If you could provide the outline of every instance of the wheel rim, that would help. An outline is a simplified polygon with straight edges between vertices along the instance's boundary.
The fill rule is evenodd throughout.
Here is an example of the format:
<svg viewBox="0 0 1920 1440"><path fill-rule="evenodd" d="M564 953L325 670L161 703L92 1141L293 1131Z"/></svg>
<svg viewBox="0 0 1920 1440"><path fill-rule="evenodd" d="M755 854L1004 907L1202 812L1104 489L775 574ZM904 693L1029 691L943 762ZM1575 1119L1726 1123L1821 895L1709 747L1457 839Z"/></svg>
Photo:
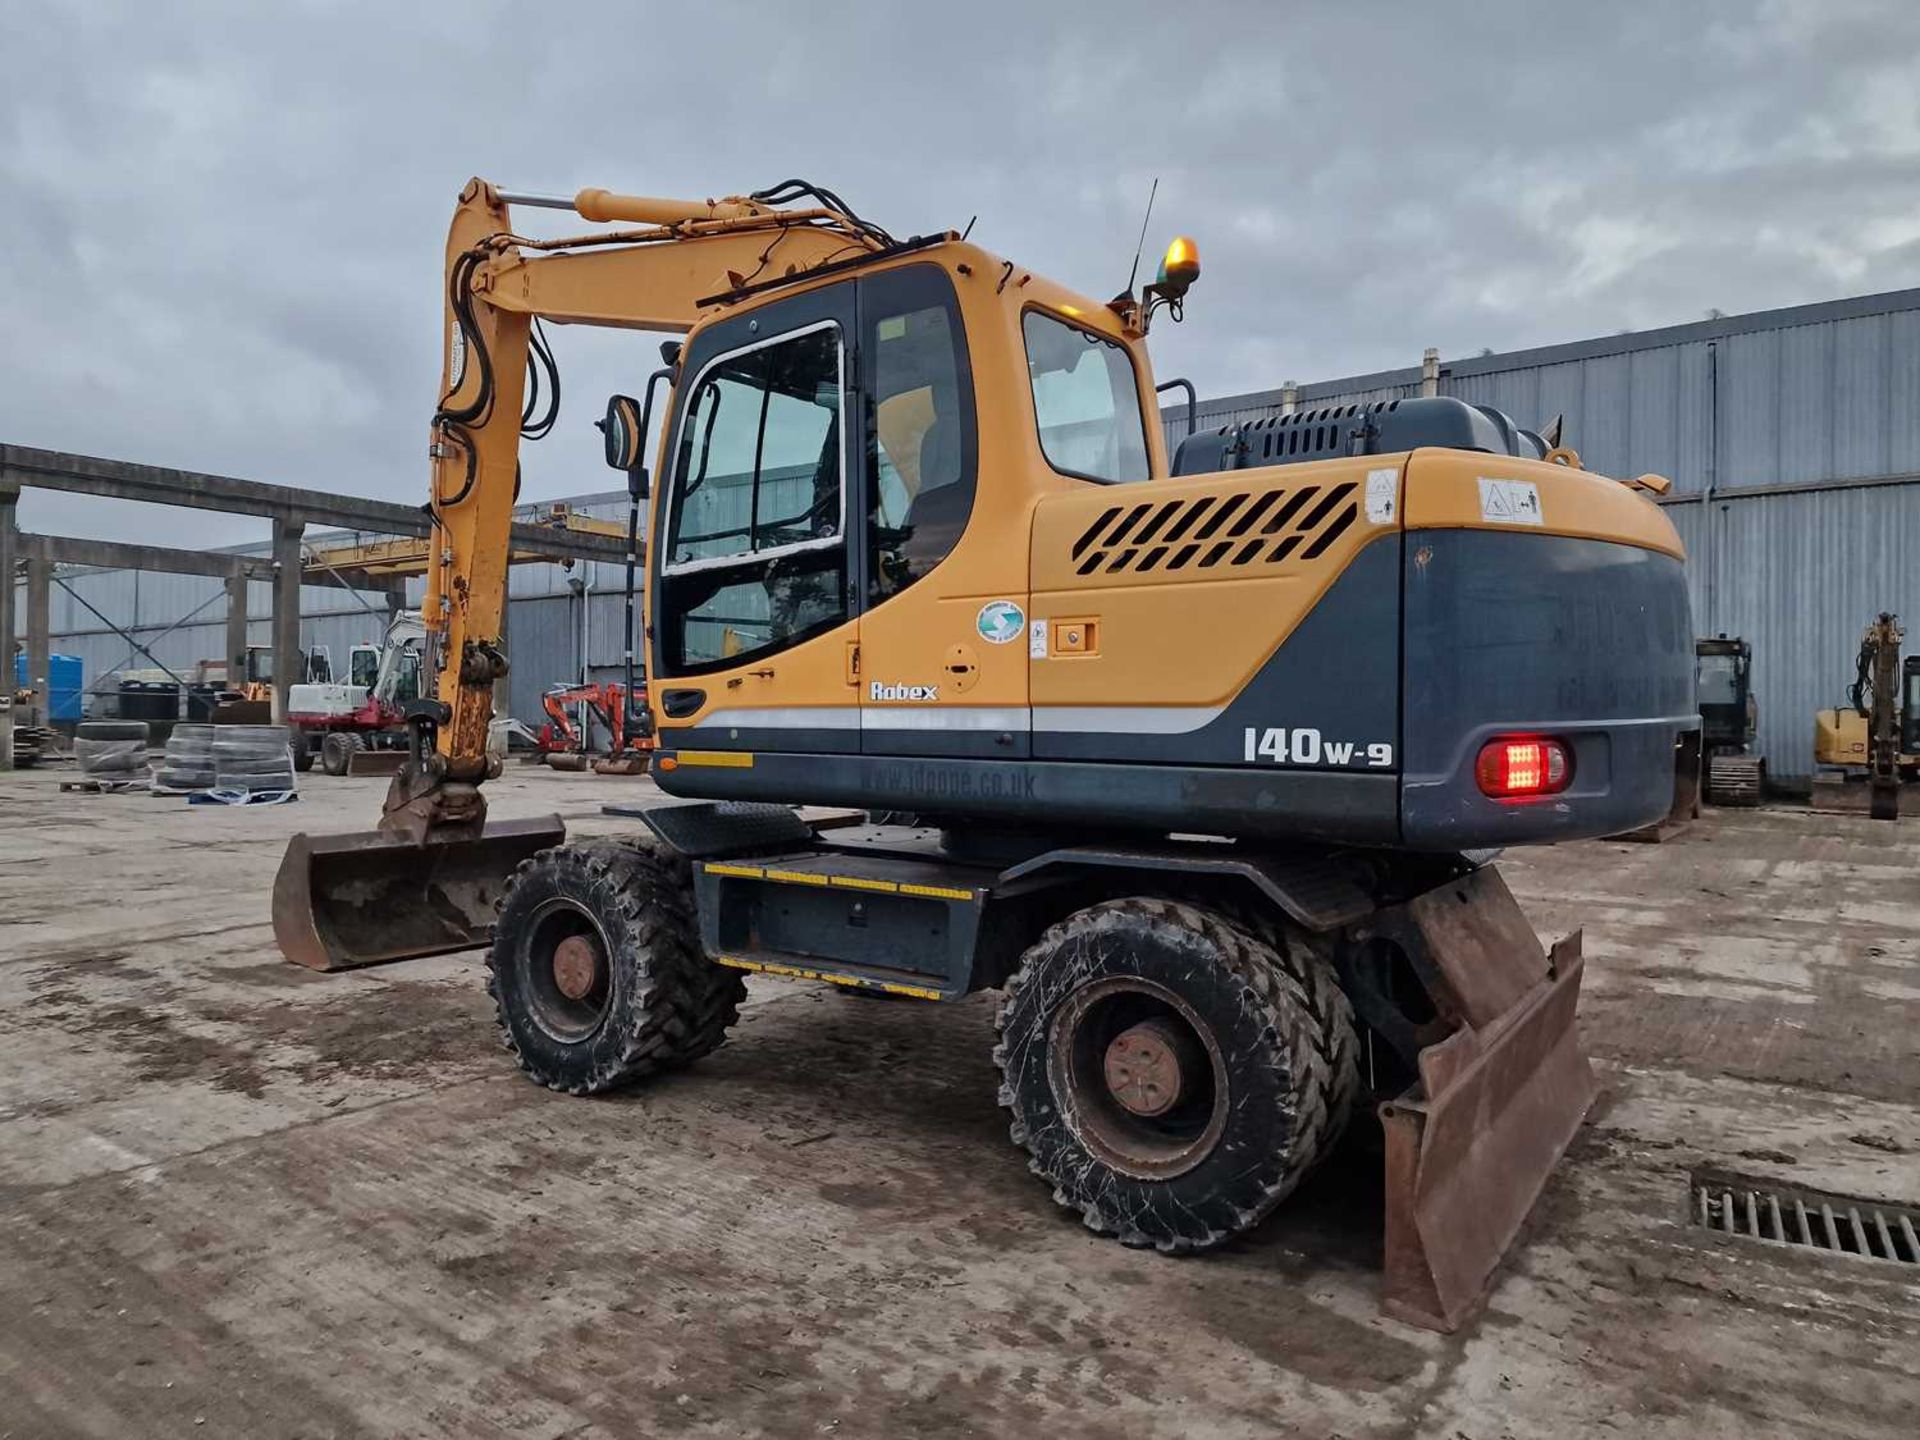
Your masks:
<svg viewBox="0 0 1920 1440"><path fill-rule="evenodd" d="M523 956L529 1015L553 1039L570 1044L591 1036L604 1021L612 995L612 976L607 939L599 923L585 908L568 899L554 899L541 906L530 920Z"/></svg>
<svg viewBox="0 0 1920 1440"><path fill-rule="evenodd" d="M1224 1129L1229 1107L1229 1091L1222 1048L1212 1027L1178 994L1158 982L1131 976L1105 978L1078 988L1057 1011L1049 1029L1048 1068L1054 1094L1073 1133L1110 1168L1135 1178L1168 1179L1196 1167L1212 1152Z"/></svg>

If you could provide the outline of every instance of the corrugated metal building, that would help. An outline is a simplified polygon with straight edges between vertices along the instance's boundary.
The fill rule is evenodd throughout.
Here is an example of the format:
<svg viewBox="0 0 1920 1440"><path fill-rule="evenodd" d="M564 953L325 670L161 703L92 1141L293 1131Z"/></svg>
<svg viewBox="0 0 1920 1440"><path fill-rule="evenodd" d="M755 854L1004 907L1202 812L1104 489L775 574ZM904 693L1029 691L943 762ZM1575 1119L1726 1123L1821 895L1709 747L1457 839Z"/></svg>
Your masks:
<svg viewBox="0 0 1920 1440"><path fill-rule="evenodd" d="M1920 288L1438 364L1437 391L1499 408L1531 427L1565 416L1564 438L1593 470L1618 475L1656 471L1675 481L1668 509L1688 548L1697 631L1744 635L1754 643L1762 746L1775 776L1802 780L1811 773L1811 712L1842 701L1861 629L1882 608L1920 620ZM542 565L514 570L510 638L514 714L537 721L541 690L588 670L597 679L615 678L621 670L621 574L618 565ZM176 669L223 652L221 582L197 577L100 571L64 575L71 588ZM53 649L83 656L90 687L115 669L150 665L72 595L55 587ZM303 595L302 645L327 645L339 668L353 642L377 639L384 617L338 586L308 586ZM1297 408L1315 409L1419 394L1423 369L1414 367L1297 386ZM1281 412L1289 397L1276 390L1206 401L1198 409L1203 429ZM625 494L611 491L570 502L586 515L623 520ZM257 581L249 598L254 642L267 644L272 595ZM1166 411L1170 448L1186 433L1183 407ZM313 534L310 544L355 537Z"/></svg>
<svg viewBox="0 0 1920 1440"><path fill-rule="evenodd" d="M1696 631L1743 636L1752 641L1762 749L1776 778L1804 782L1811 774L1812 713L1842 702L1861 632L1883 608L1920 621L1920 288L1439 363L1437 393L1501 409L1528 428L1565 416L1563 438L1592 470L1617 476L1656 472L1675 482L1665 504L1687 548ZM1302 411L1420 395L1423 367L1414 367L1208 401L1198 408L1203 430L1281 413L1289 402ZM1170 451L1187 432L1184 406L1164 412Z"/></svg>

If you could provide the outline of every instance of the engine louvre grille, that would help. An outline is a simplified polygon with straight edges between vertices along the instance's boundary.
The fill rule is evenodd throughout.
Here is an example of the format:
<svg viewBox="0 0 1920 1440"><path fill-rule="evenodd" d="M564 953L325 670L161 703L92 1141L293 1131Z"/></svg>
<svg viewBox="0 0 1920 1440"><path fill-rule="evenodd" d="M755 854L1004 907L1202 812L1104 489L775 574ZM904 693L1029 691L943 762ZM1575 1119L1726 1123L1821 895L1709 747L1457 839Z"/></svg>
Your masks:
<svg viewBox="0 0 1920 1440"><path fill-rule="evenodd" d="M1131 573L1277 564L1297 555L1303 560L1315 560L1358 520L1357 483L1348 481L1329 486L1307 485L1109 507L1076 539L1070 551L1079 575Z"/></svg>

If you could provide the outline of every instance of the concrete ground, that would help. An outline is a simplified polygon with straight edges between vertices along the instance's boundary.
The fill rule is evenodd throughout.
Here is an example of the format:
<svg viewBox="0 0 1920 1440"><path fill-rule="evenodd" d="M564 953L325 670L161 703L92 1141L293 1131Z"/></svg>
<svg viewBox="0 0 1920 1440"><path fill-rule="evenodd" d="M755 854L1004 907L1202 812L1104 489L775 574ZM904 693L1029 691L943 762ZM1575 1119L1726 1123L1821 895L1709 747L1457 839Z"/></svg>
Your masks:
<svg viewBox="0 0 1920 1440"><path fill-rule="evenodd" d="M524 1082L500 1048L474 954L328 978L282 964L266 926L269 885L286 835L369 824L384 781L312 777L298 806L229 811L140 796L62 796L54 772L0 774L0 1436L1258 1436L1911 1435L1920 1405L1920 1269L1715 1238L1685 1224L1689 1170L1704 1163L1887 1200L1920 1201L1920 827L1786 812L1720 812L1664 847L1584 844L1509 860L1507 873L1543 932L1585 926L1589 961L1583 1024L1607 1090L1474 1329L1450 1338L1377 1316L1378 1174L1349 1152L1249 1241L1200 1260L1130 1252L1081 1229L1028 1173L994 1102L990 996L948 1006L861 1002L820 986L757 979L734 1041L691 1071L610 1100L567 1100ZM646 781L514 771L491 791L497 815L559 811L580 833L605 830L600 803L652 793Z"/></svg>

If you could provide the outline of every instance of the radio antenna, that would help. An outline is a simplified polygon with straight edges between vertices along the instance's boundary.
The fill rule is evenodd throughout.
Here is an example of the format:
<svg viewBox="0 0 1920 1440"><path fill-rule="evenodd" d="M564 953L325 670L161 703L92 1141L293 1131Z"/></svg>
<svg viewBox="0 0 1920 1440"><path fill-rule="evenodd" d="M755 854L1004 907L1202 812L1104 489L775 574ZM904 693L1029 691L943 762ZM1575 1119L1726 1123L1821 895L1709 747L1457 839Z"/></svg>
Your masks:
<svg viewBox="0 0 1920 1440"><path fill-rule="evenodd" d="M1157 191L1158 177L1153 180L1149 198L1140 233L1139 241L1125 294L1131 294L1133 291L1144 246L1144 241Z"/></svg>

